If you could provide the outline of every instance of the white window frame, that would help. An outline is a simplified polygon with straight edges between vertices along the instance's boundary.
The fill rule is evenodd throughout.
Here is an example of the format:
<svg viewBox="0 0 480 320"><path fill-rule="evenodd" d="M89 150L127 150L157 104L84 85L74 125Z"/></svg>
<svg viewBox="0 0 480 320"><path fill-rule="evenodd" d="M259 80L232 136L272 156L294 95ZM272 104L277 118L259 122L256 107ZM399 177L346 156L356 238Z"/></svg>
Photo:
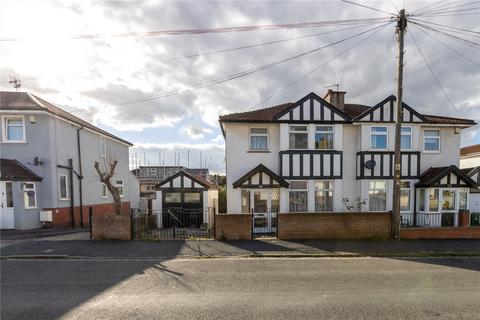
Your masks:
<svg viewBox="0 0 480 320"><path fill-rule="evenodd" d="M268 152L270 149L269 128L267 127L253 126L255 127L250 127L248 128L249 132L248 149L250 152ZM266 149L252 149L252 143L251 137L253 136L260 136L264 137L265 136L267 140L266 147ZM266 129L266 133L252 133L251 130L254 129Z"/></svg>
<svg viewBox="0 0 480 320"><path fill-rule="evenodd" d="M155 176L157 173L157 172L156 168L146 168L147 174L149 176L153 176L151 175Z"/></svg>
<svg viewBox="0 0 480 320"><path fill-rule="evenodd" d="M436 188L435 187L431 188L426 188L426 197L426 207L425 205L426 212L438 213L441 212L442 198L442 193L440 188ZM438 199L437 210L435 211L431 211L430 208L430 191L432 191L433 190L437 190L438 192Z"/></svg>
<svg viewBox="0 0 480 320"><path fill-rule="evenodd" d="M120 197L124 197L125 191L125 187L124 180L122 179L115 179L115 184L117 188L120 186L122 187L122 192L120 193ZM120 184L117 182L121 181L121 183Z"/></svg>
<svg viewBox="0 0 480 320"><path fill-rule="evenodd" d="M290 182L290 186L288 191L289 197L288 203L289 211L290 212L308 212L309 195L308 192L308 180L292 180L288 182ZM307 196L306 197L306 210L304 211L291 211L290 208L290 193L293 192L306 192ZM305 182L306 188L304 189L292 189L291 186L291 182Z"/></svg>
<svg viewBox="0 0 480 320"><path fill-rule="evenodd" d="M404 136L409 136L410 140L410 148L401 148L402 151L411 151L413 148L413 127L411 126L403 126L400 128L409 128L410 130L410 132L409 133L405 133L401 132L401 137Z"/></svg>
<svg viewBox="0 0 480 320"><path fill-rule="evenodd" d="M378 125L374 125L376 126L370 126L370 134L369 138L370 142L370 149L375 150L388 150L389 142L389 130L388 126ZM386 144L385 148L376 148L372 146L372 138L373 134L372 129L374 128L386 128L386 132L384 133L377 133L376 131L375 135L385 135L386 137Z"/></svg>
<svg viewBox="0 0 480 320"><path fill-rule="evenodd" d="M334 150L335 148L335 126L333 125L317 125L316 127L315 125L314 140L314 144L316 144L316 135L317 133L332 134L332 148L323 149L317 148L316 149L316 145L314 146L315 150ZM329 127L333 129L331 131L327 131L317 130L320 128L327 128L325 127Z"/></svg>
<svg viewBox="0 0 480 320"><path fill-rule="evenodd" d="M24 208L27 209L35 209L39 206L37 206L36 187L36 183L34 182L24 182L22 186L23 192L24 204ZM35 204L34 206L30 206L28 205L28 201L26 201L26 194L24 194L28 191L33 191L34 193L34 200ZM33 188L27 188L26 185L28 184L32 184L33 186Z"/></svg>
<svg viewBox="0 0 480 320"><path fill-rule="evenodd" d="M59 174L58 177L58 195L60 200L70 200L69 189L69 182L68 175L66 174ZM61 193L62 195L61 184L61 177L65 177L65 193L66 197L64 198L62 198Z"/></svg>
<svg viewBox="0 0 480 320"><path fill-rule="evenodd" d="M416 206L417 204L417 211L420 212L428 212L428 208L427 204L428 200L427 201L428 197L427 189L425 188L419 188L417 192L417 199L421 199L420 198L420 194L422 191L423 190L424 197L423 202L423 210L420 209L421 202L418 200Z"/></svg>
<svg viewBox="0 0 480 320"><path fill-rule="evenodd" d="M288 140L289 150L308 150L309 146L309 125L307 124L291 124L289 125L289 129ZM291 133L295 134L302 133L306 134L307 138L307 147L305 148L292 148L290 145L290 134L293 134ZM292 127L300 127L298 126L302 126L306 127L306 130L304 131L292 131Z"/></svg>
<svg viewBox="0 0 480 320"><path fill-rule="evenodd" d="M423 132L423 152L426 153L440 153L441 151L441 134L440 129L435 129L431 128L433 129L424 129ZM426 150L425 148L426 138L434 138L438 140L438 150ZM438 136L426 136L425 132L427 131L436 131L438 132Z"/></svg>
<svg viewBox="0 0 480 320"><path fill-rule="evenodd" d="M108 189L106 185L107 184L101 183L101 198L107 198L108 196Z"/></svg>
<svg viewBox="0 0 480 320"><path fill-rule="evenodd" d="M327 212L333 212L334 210L335 203L334 198L334 192L335 194L334 187L334 182L331 180L318 180L314 182L315 188L314 192L314 196L315 212L322 212L316 209L318 208L316 206L317 202L316 200L317 196L317 192L332 192L332 207L329 211L328 209ZM323 188L323 186L317 189L317 183L322 183L323 185L323 182L329 182L330 184L330 188Z"/></svg>
<svg viewBox="0 0 480 320"><path fill-rule="evenodd" d="M411 181L401 181L401 183L408 183L408 188L402 187L402 185L400 189L402 193L402 191L407 190L408 190L409 194L408 199L409 200L408 209L407 211L403 210L400 211L405 213L410 212L412 212L412 187L411 189L412 184ZM401 193L400 194L400 199L401 197Z"/></svg>
<svg viewBox="0 0 480 320"><path fill-rule="evenodd" d="M385 180L369 180L368 183L368 203L369 211L376 212L381 212L387 210L387 205L388 201L387 197L388 193L388 182ZM370 191L385 191L385 209L383 210L372 210L372 208L370 208ZM378 188L375 186L375 182L384 182L385 184L385 188ZM370 183L373 182L374 182L374 188L370 188Z"/></svg>
<svg viewBox="0 0 480 320"><path fill-rule="evenodd" d="M5 143L26 143L26 132L25 121L25 117L21 115L3 115L1 116L2 128L2 142ZM7 134L8 130L7 123L7 121L11 119L20 120L22 121L23 131L23 139L19 140L9 140Z"/></svg>
<svg viewBox="0 0 480 320"><path fill-rule="evenodd" d="M105 158L106 158L106 138L104 137L100 137L100 157Z"/></svg>

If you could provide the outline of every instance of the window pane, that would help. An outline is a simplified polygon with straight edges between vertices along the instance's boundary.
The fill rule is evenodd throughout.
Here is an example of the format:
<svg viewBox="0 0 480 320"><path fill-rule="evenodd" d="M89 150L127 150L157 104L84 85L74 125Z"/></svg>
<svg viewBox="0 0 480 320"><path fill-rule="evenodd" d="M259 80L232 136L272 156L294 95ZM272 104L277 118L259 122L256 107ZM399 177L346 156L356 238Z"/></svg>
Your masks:
<svg viewBox="0 0 480 320"><path fill-rule="evenodd" d="M184 196L184 202L189 203L200 203L200 193L196 192L194 193L185 193Z"/></svg>
<svg viewBox="0 0 480 320"><path fill-rule="evenodd" d="M20 119L8 119L6 120L7 132L7 140L23 140L23 121Z"/></svg>
<svg viewBox="0 0 480 320"><path fill-rule="evenodd" d="M250 130L251 134L267 134L267 128L251 128Z"/></svg>
<svg viewBox="0 0 480 320"><path fill-rule="evenodd" d="M432 136L435 137L439 137L439 131L437 130L425 130L424 132L424 136L427 137L427 136L432 137Z"/></svg>
<svg viewBox="0 0 480 320"><path fill-rule="evenodd" d="M403 188L410 188L410 181L401 181L400 183L400 187Z"/></svg>
<svg viewBox="0 0 480 320"><path fill-rule="evenodd" d="M371 129L373 134L374 133L385 133L387 132L387 128L385 127L373 127Z"/></svg>
<svg viewBox="0 0 480 320"><path fill-rule="evenodd" d="M306 132L307 130L307 126L301 125L302 126L297 125L294 125L290 126L290 131L302 132Z"/></svg>
<svg viewBox="0 0 480 320"><path fill-rule="evenodd" d="M467 190L463 189L459 191L459 209L467 209Z"/></svg>
<svg viewBox="0 0 480 320"><path fill-rule="evenodd" d="M428 151L438 151L439 149L439 142L438 138L425 138L425 144L424 149Z"/></svg>
<svg viewBox="0 0 480 320"><path fill-rule="evenodd" d="M254 212L259 213L263 213L268 211L268 192L266 191L255 191L254 194Z"/></svg>
<svg viewBox="0 0 480 320"><path fill-rule="evenodd" d="M316 129L317 132L333 132L333 126L317 126Z"/></svg>
<svg viewBox="0 0 480 320"><path fill-rule="evenodd" d="M319 181L315 183L315 187L317 191L324 189L332 189L332 182L330 181Z"/></svg>
<svg viewBox="0 0 480 320"><path fill-rule="evenodd" d="M333 191L319 191L315 192L315 211L320 211L318 212L325 211L333 211Z"/></svg>
<svg viewBox="0 0 480 320"><path fill-rule="evenodd" d="M453 191L447 190L443 190L442 193L442 210L455 210L455 192Z"/></svg>
<svg viewBox="0 0 480 320"><path fill-rule="evenodd" d="M242 200L241 206L242 210L242 213L245 213L250 212L250 191L246 190L242 190L241 192Z"/></svg>
<svg viewBox="0 0 480 320"><path fill-rule="evenodd" d="M106 197L107 195L107 189L106 185L102 183L101 189L102 197Z"/></svg>
<svg viewBox="0 0 480 320"><path fill-rule="evenodd" d="M385 135L372 135L371 138L371 144L372 148L379 148L383 149L387 147L387 136Z"/></svg>
<svg viewBox="0 0 480 320"><path fill-rule="evenodd" d="M267 136L251 136L251 142L250 149L253 150L267 150Z"/></svg>
<svg viewBox="0 0 480 320"><path fill-rule="evenodd" d="M290 133L289 137L289 141L290 149L308 149L308 134L306 133Z"/></svg>
<svg viewBox="0 0 480 320"><path fill-rule="evenodd" d="M60 178L59 183L60 181L60 198L62 199L66 199L67 197L67 177L63 175L61 175Z"/></svg>
<svg viewBox="0 0 480 320"><path fill-rule="evenodd" d="M412 129L411 127L402 127L401 130L402 133L411 133Z"/></svg>
<svg viewBox="0 0 480 320"><path fill-rule="evenodd" d="M175 192L176 193L170 192L166 193L165 194L165 203L181 203L181 193Z"/></svg>
<svg viewBox="0 0 480 320"><path fill-rule="evenodd" d="M292 212L306 212L307 210L307 192L305 191L290 191L289 194L289 211Z"/></svg>
<svg viewBox="0 0 480 320"><path fill-rule="evenodd" d="M429 211L433 212L437 212L439 207L439 190L437 189L433 189L429 190Z"/></svg>
<svg viewBox="0 0 480 320"><path fill-rule="evenodd" d="M333 142L334 136L333 138L333 133L316 133L315 136L315 148L318 149L333 149Z"/></svg>
<svg viewBox="0 0 480 320"><path fill-rule="evenodd" d="M419 194L419 211L425 211L425 189L420 189Z"/></svg>
<svg viewBox="0 0 480 320"><path fill-rule="evenodd" d="M9 208L13 207L13 198L12 183L10 182L6 182L6 207Z"/></svg>
<svg viewBox="0 0 480 320"><path fill-rule="evenodd" d="M369 210L372 211L382 211L386 210L386 192L383 190L373 190L369 191Z"/></svg>
<svg viewBox="0 0 480 320"><path fill-rule="evenodd" d="M307 189L307 181L290 181L290 189Z"/></svg>
<svg viewBox="0 0 480 320"><path fill-rule="evenodd" d="M271 211L274 212L279 212L280 194L280 190L276 188L271 190Z"/></svg>
<svg viewBox="0 0 480 320"><path fill-rule="evenodd" d="M401 149L411 149L411 135L401 135Z"/></svg>
<svg viewBox="0 0 480 320"><path fill-rule="evenodd" d="M410 190L408 189L403 189L402 191L401 189L400 202L400 210L403 211L410 211Z"/></svg>

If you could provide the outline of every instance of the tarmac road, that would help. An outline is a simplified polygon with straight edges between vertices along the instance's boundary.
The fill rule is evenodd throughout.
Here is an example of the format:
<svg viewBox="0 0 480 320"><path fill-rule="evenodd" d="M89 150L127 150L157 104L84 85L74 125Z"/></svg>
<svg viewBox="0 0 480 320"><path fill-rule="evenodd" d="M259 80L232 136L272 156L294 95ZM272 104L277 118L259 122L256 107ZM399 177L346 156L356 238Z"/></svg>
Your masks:
<svg viewBox="0 0 480 320"><path fill-rule="evenodd" d="M459 319L480 319L480 257L459 258L450 257L446 258L277 258L178 259L161 261L157 259L61 259L1 260L1 319L198 319Z"/></svg>

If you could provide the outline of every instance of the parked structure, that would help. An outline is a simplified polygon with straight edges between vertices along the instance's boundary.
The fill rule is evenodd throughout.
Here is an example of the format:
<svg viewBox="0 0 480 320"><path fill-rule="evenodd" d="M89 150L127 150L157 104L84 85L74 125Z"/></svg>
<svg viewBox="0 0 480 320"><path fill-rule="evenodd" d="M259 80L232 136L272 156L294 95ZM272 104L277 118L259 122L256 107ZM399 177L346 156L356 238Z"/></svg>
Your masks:
<svg viewBox="0 0 480 320"><path fill-rule="evenodd" d="M265 232L275 232L277 213L336 212L356 211L383 212L391 210L393 185L394 128L396 117L396 97L390 96L374 106L344 103L345 92L329 90L323 99L313 92L294 103L287 103L264 109L220 116L219 120L226 144L227 202L228 214L253 213L253 228ZM401 204L402 226L459 226L458 211L468 208L468 190L476 185L474 181L459 169L460 131L476 124L472 120L422 114L403 102L402 153L402 177Z"/></svg>
<svg viewBox="0 0 480 320"><path fill-rule="evenodd" d="M80 226L88 224L88 207L93 207L95 213L104 213L113 211L112 199L104 184L102 185L94 168L94 162L99 161L101 165L111 160L118 160L114 181L121 191L124 209L138 206L139 190L138 181L129 169L129 148L132 144L93 125L30 93L24 92L2 92L0 94L1 134L0 156L1 164L0 192L2 205L0 219L2 229L30 229L42 227L42 223L51 223L55 226Z"/></svg>

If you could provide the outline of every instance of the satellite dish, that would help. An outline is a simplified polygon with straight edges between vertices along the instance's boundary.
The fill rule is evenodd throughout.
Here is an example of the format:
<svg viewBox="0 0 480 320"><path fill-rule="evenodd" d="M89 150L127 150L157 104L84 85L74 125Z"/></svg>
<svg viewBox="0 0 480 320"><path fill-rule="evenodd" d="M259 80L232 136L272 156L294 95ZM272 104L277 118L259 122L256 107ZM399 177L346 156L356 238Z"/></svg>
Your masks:
<svg viewBox="0 0 480 320"><path fill-rule="evenodd" d="M40 164L40 165L44 163L43 162L39 160L38 156L35 156L34 159L34 165L37 166Z"/></svg>
<svg viewBox="0 0 480 320"><path fill-rule="evenodd" d="M367 169L372 169L374 168L376 164L375 160L369 160L365 162L364 165Z"/></svg>

